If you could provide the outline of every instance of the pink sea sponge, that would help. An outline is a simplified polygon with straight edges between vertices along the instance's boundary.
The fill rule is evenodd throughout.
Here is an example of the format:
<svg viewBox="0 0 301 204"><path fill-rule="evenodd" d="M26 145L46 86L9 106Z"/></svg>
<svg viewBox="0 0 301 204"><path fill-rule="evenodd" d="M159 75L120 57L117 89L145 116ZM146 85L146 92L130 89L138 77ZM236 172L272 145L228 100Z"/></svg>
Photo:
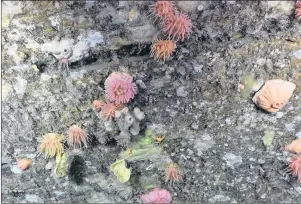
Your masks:
<svg viewBox="0 0 301 204"><path fill-rule="evenodd" d="M73 125L68 129L67 134L67 142L70 147L77 148L81 148L82 146L83 143L85 147L87 147L87 143L88 137L87 133L79 127L75 125Z"/></svg>
<svg viewBox="0 0 301 204"><path fill-rule="evenodd" d="M295 17L298 19L296 20L300 20L301 18L301 1L297 0L299 1L296 1L295 8Z"/></svg>
<svg viewBox="0 0 301 204"><path fill-rule="evenodd" d="M291 157L289 161L288 167L289 171L292 175L297 177L298 181L301 182L301 156L299 155L295 155Z"/></svg>
<svg viewBox="0 0 301 204"><path fill-rule="evenodd" d="M154 189L148 193L141 195L140 198L143 202L144 203L171 203L172 199L170 192L165 189L162 189L156 188Z"/></svg>
<svg viewBox="0 0 301 204"><path fill-rule="evenodd" d="M174 6L173 2L169 1L156 1L151 7L151 14L153 17L154 15L156 19L158 18L162 19L174 14Z"/></svg>
<svg viewBox="0 0 301 204"><path fill-rule="evenodd" d="M188 17L187 14L181 13L176 13L176 14L168 16L168 17L164 19L162 31L168 34L169 39L176 41L180 41L178 40L184 41L185 38L190 36L190 35L192 32L192 25L191 21Z"/></svg>
<svg viewBox="0 0 301 204"><path fill-rule="evenodd" d="M113 102L116 104L124 104L129 102L134 96L136 91L136 87L131 76L126 73L118 72L112 72L105 81L105 91L107 99L111 102Z"/></svg>

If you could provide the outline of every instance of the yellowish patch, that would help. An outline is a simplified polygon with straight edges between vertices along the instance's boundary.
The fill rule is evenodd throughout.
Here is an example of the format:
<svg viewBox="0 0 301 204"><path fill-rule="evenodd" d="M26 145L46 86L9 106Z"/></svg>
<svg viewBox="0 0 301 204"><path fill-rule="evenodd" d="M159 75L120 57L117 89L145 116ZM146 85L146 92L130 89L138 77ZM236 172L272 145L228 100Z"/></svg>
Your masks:
<svg viewBox="0 0 301 204"><path fill-rule="evenodd" d="M117 160L115 163L111 164L110 168L114 173L117 177L118 181L122 182L120 183L124 183L126 182L130 179L131 171L130 169L126 167L126 163L124 159L120 159L122 160Z"/></svg>

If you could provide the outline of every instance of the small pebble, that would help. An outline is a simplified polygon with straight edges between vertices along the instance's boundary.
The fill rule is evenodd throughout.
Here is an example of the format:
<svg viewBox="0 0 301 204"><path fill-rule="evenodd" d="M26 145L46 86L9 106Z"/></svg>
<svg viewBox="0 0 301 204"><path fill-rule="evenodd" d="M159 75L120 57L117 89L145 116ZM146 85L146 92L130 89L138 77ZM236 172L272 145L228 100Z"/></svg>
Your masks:
<svg viewBox="0 0 301 204"><path fill-rule="evenodd" d="M283 117L284 113L282 112L277 112L276 114L276 118L280 118Z"/></svg>
<svg viewBox="0 0 301 204"><path fill-rule="evenodd" d="M196 130L200 127L196 124L198 123L193 122L195 123L192 123L191 128L195 130Z"/></svg>

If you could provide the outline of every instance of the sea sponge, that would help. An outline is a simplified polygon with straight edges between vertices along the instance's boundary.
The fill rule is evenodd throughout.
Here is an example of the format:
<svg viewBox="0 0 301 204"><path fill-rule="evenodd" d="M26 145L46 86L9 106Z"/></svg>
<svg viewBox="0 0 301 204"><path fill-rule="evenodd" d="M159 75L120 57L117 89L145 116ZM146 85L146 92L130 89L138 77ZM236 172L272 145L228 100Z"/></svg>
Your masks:
<svg viewBox="0 0 301 204"><path fill-rule="evenodd" d="M27 159L23 158L24 159L17 159L17 164L18 168L22 170L26 170L29 166L31 163L31 159Z"/></svg>
<svg viewBox="0 0 301 204"><path fill-rule="evenodd" d="M51 158L55 156L57 154L61 154L64 152L63 143L65 140L64 135L59 134L55 133L49 133L42 137L39 147L39 151L45 153L45 158Z"/></svg>
<svg viewBox="0 0 301 204"><path fill-rule="evenodd" d="M143 202L144 203L171 203L172 199L170 192L165 189L162 189L156 188L154 189L148 193L141 195L140 198Z"/></svg>
<svg viewBox="0 0 301 204"><path fill-rule="evenodd" d="M70 147L76 148L80 148L82 147L82 143L85 147L87 147L87 143L88 137L87 133L79 127L75 125L73 125L68 129L67 134L67 142Z"/></svg>
<svg viewBox="0 0 301 204"><path fill-rule="evenodd" d="M106 97L109 101L114 103L117 104L123 104L127 103L132 99L133 99L136 92L136 86L133 82L133 80L131 76L126 73L118 72L112 72L105 81L105 89Z"/></svg>
<svg viewBox="0 0 301 204"><path fill-rule="evenodd" d="M188 18L187 14L183 13L177 13L173 15L171 15L163 21L163 26L162 31L168 34L169 39L173 40L174 41L180 41L178 40L184 41L185 38L189 37L192 32L192 23L190 19Z"/></svg>
<svg viewBox="0 0 301 204"><path fill-rule="evenodd" d="M176 44L173 41L169 40L157 40L152 44L151 51L151 57L155 57L153 58L157 61L163 61L163 62L167 59L169 59L172 53L175 49L176 48Z"/></svg>
<svg viewBox="0 0 301 204"><path fill-rule="evenodd" d="M295 6L295 17L298 19L296 20L300 20L301 18L301 1L297 0Z"/></svg>
<svg viewBox="0 0 301 204"><path fill-rule="evenodd" d="M286 145L284 149L287 151L292 152L297 154L301 153L301 138L297 138L299 139L294 140L288 145Z"/></svg>
<svg viewBox="0 0 301 204"><path fill-rule="evenodd" d="M253 102L259 107L267 111L268 112L276 112L282 108L288 101L292 95L294 90L296 87L296 85L290 82L285 81L278 79L276 80L272 80L266 81L263 87L255 94L253 98Z"/></svg>

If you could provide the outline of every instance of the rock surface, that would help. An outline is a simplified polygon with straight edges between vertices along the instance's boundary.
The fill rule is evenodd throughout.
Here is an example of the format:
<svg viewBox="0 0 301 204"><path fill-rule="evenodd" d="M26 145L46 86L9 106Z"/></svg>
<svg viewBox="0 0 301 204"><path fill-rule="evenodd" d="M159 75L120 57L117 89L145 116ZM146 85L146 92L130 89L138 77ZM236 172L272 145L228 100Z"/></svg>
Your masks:
<svg viewBox="0 0 301 204"><path fill-rule="evenodd" d="M159 26L148 15L148 7L153 2L143 1L4 1L2 5L2 139L2 195L3 203L37 202L41 203L140 202L139 196L153 188L166 188L171 193L173 202L185 202L292 203L301 203L300 183L286 173L286 159L290 156L280 148L301 135L301 64L299 51L301 46L301 25L293 16L292 4L264 2L220 1L192 2L194 8L180 7L186 10L193 23L193 32L190 38L179 44L171 60L162 65L154 61L149 55L151 42L158 36ZM117 144L116 137L118 133L106 131L105 126L92 109L92 101L104 97L103 82L112 71L128 72L138 84L139 92L128 106L131 111L137 106L145 115L145 119L140 122L140 134L132 137L134 141L141 136L146 128L151 128L154 134L167 136L159 146L163 149L160 156L156 155L147 160L128 162L133 174L127 183L119 183L108 167L117 160L121 151L126 151ZM73 157L67 176L60 178L53 177L50 165L37 151L40 136L53 132L64 133L74 123L82 125L92 139L82 154ZM268 114L256 108L252 101L252 86L245 96L236 90L244 77L250 75L257 81L278 78L295 83L296 89L286 106L277 114ZM164 182L164 164L171 161L179 164L183 173L183 182L170 186ZM31 154L32 163L26 171L20 171L17 167L15 158L24 157ZM267 129L274 132L272 144L268 150L262 140Z"/></svg>

